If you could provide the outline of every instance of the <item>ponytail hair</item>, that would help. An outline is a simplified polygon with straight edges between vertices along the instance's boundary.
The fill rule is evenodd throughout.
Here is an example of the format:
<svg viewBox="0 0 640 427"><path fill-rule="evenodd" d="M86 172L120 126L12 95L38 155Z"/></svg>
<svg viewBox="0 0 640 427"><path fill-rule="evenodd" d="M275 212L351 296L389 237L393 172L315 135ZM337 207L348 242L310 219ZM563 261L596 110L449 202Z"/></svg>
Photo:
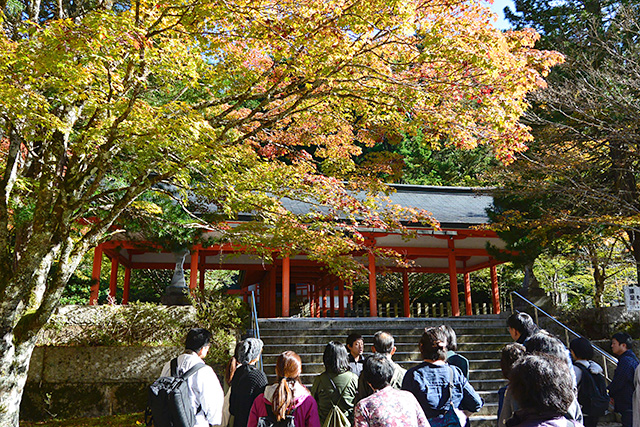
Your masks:
<svg viewBox="0 0 640 427"><path fill-rule="evenodd" d="M238 365L238 364L236 359L234 355L227 364L225 370L224 378L226 385L230 385Z"/></svg>
<svg viewBox="0 0 640 427"><path fill-rule="evenodd" d="M439 327L431 327L425 329L420 341L420 349L423 359L427 360L442 361L446 360L447 350L447 336L443 328Z"/></svg>
<svg viewBox="0 0 640 427"><path fill-rule="evenodd" d="M293 402L293 389L296 382L300 382L301 368L301 359L294 351L285 351L278 356L276 362L276 373L278 380L276 390L272 399L272 409L277 421L285 419L288 411Z"/></svg>

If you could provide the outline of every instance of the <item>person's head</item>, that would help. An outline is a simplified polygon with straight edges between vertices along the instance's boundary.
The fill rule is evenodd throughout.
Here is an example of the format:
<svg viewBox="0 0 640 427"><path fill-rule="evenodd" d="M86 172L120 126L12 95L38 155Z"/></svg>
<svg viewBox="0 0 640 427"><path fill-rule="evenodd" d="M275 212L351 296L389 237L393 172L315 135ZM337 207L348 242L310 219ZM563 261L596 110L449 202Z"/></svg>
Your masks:
<svg viewBox="0 0 640 427"><path fill-rule="evenodd" d="M277 386L272 399L272 406L274 414L278 421L285 419L287 411L291 405L293 400L293 389L297 381L298 383L301 373L301 359L294 351L285 351L278 356L276 360L276 367L275 369L278 380Z"/></svg>
<svg viewBox="0 0 640 427"><path fill-rule="evenodd" d="M362 373L366 382L369 383L374 390L380 390L389 385L394 373L394 367L392 363L385 355L379 353L375 353L366 359L365 359Z"/></svg>
<svg viewBox="0 0 640 427"><path fill-rule="evenodd" d="M592 360L594 353L593 348L589 340L582 337L580 337L575 339L570 342L570 349L573 355L576 360Z"/></svg>
<svg viewBox="0 0 640 427"><path fill-rule="evenodd" d="M373 341L373 346L372 351L386 356L390 356L394 354L397 348L394 345L394 337L390 333L382 331L378 331L374 336Z"/></svg>
<svg viewBox="0 0 640 427"><path fill-rule="evenodd" d="M185 341L185 348L194 352L200 357L202 358L206 357L209 349L212 336L211 332L203 328L193 328L187 333Z"/></svg>
<svg viewBox="0 0 640 427"><path fill-rule="evenodd" d="M526 354L514 364L509 377L510 381L509 386L515 399L522 409L532 410L538 413L565 414L575 397L572 377L569 366L549 354Z"/></svg>
<svg viewBox="0 0 640 427"><path fill-rule="evenodd" d="M350 369L347 349L346 349L345 345L339 342L331 341L326 345L323 356L323 362L327 372L338 374L348 371Z"/></svg>
<svg viewBox="0 0 640 427"><path fill-rule="evenodd" d="M632 338L628 333L622 332L618 332L612 336L611 348L613 353L618 356L621 355L631 348L632 342Z"/></svg>
<svg viewBox="0 0 640 427"><path fill-rule="evenodd" d="M507 325L510 333L514 341L520 339L521 335L527 338L538 330L538 328L535 324L531 316L526 313L521 312L517 312L509 316L507 320Z"/></svg>
<svg viewBox="0 0 640 427"><path fill-rule="evenodd" d="M448 325L441 325L441 327L445 333L447 345L447 350L454 351L458 350L457 349L457 340L455 331Z"/></svg>
<svg viewBox="0 0 640 427"><path fill-rule="evenodd" d="M364 341L361 335L357 333L351 333L347 338L346 344L349 351L353 357L357 359L363 354L364 348Z"/></svg>
<svg viewBox="0 0 640 427"><path fill-rule="evenodd" d="M263 345L262 340L255 338L248 338L241 341L240 346L238 350L238 354L237 359L238 363L242 365L254 364L258 359L262 351Z"/></svg>
<svg viewBox="0 0 640 427"><path fill-rule="evenodd" d="M443 329L439 327L431 327L427 329L426 327L419 344L422 357L424 360L441 361L446 360L446 344L447 346L446 336Z"/></svg>
<svg viewBox="0 0 640 427"><path fill-rule="evenodd" d="M527 353L541 353L548 354L556 358L565 362L570 367L572 364L566 348L560 340L545 330L539 330L539 331L530 336L524 343Z"/></svg>
<svg viewBox="0 0 640 427"><path fill-rule="evenodd" d="M500 364L503 376L503 377L508 379L512 368L516 361L517 361L526 354L526 350L523 344L516 343L511 343L504 346L501 353L501 359Z"/></svg>

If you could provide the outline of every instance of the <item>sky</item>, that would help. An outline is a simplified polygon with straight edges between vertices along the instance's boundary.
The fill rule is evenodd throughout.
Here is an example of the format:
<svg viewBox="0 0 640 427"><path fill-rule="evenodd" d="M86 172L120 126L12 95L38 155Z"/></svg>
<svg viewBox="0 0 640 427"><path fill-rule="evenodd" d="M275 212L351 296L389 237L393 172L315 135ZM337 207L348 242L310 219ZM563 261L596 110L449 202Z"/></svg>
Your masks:
<svg viewBox="0 0 640 427"><path fill-rule="evenodd" d="M515 9L513 5L513 0L494 0L494 3L490 7L492 11L498 15L498 20L495 24L497 28L502 29L506 29L510 27L509 23L506 21L504 19L503 9L508 6L513 10Z"/></svg>

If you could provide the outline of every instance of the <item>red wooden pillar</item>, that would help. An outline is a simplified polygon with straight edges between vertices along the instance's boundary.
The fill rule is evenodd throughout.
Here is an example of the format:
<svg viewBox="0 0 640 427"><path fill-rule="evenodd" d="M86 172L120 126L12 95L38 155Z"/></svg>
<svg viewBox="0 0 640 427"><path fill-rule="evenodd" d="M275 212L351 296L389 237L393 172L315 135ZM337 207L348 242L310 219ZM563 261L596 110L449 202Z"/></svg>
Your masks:
<svg viewBox="0 0 640 427"><path fill-rule="evenodd" d="M111 259L111 271L110 278L109 295L111 298L112 303L115 303L116 292L117 288L117 280L119 263L116 257Z"/></svg>
<svg viewBox="0 0 640 427"><path fill-rule="evenodd" d="M309 285L309 289L308 293L310 308L310 317L315 317L316 306L315 297L315 292L314 285Z"/></svg>
<svg viewBox="0 0 640 427"><path fill-rule="evenodd" d="M206 256L203 252L199 261L200 265L199 278L199 287L200 291L204 291L205 287L205 283L206 269L205 265L206 257Z"/></svg>
<svg viewBox="0 0 640 427"><path fill-rule="evenodd" d="M500 306L499 293L498 281L497 274L497 270L495 265L490 267L491 279L491 294L492 298L493 310L494 314L500 314L501 310Z"/></svg>
<svg viewBox="0 0 640 427"><path fill-rule="evenodd" d="M197 288L198 282L199 258L199 249L194 249L191 253L190 277L189 287L192 292Z"/></svg>
<svg viewBox="0 0 640 427"><path fill-rule="evenodd" d="M102 245L97 245L94 250L94 256L92 274L92 279L93 283L90 290L90 296L89 305L96 305L98 301L102 260L103 249Z"/></svg>
<svg viewBox="0 0 640 427"><path fill-rule="evenodd" d="M327 317L328 310L327 307L327 289L326 285L323 285L322 290L322 309L324 317Z"/></svg>
<svg viewBox="0 0 640 427"><path fill-rule="evenodd" d="M276 298L277 292L276 285L277 287L276 281L277 273L275 264L270 271L270 277L268 289L268 304L267 317L276 317Z"/></svg>
<svg viewBox="0 0 640 427"><path fill-rule="evenodd" d="M404 313L404 317L411 317L410 308L409 284L408 281L408 273L406 269L403 272L403 299Z"/></svg>
<svg viewBox="0 0 640 427"><path fill-rule="evenodd" d="M131 268L129 267L125 267L125 271L123 287L123 292L122 305L128 305L129 300L130 286Z"/></svg>
<svg viewBox="0 0 640 427"><path fill-rule="evenodd" d="M330 313L331 317L335 317L335 283L331 281L329 283L330 288L329 289L330 305L329 303L330 309Z"/></svg>
<svg viewBox="0 0 640 427"><path fill-rule="evenodd" d="M377 317L377 304L376 283L376 279L375 258L373 253L369 253L368 256L369 278L369 286L370 308L370 317Z"/></svg>
<svg viewBox="0 0 640 427"><path fill-rule="evenodd" d="M339 284L339 290L338 294L339 300L339 316L344 318L345 314L345 310L344 295L345 297L344 288L344 281L340 279Z"/></svg>
<svg viewBox="0 0 640 427"><path fill-rule="evenodd" d="M453 238L450 237L448 241L449 252L448 257L448 261L450 284L450 291L451 301L453 316L460 316L460 313L458 296L457 273L456 268L455 247Z"/></svg>
<svg viewBox="0 0 640 427"><path fill-rule="evenodd" d="M267 303L267 299L265 298L266 294L266 284L264 279L257 283L255 288L254 295L256 306L256 310L258 314L258 317L262 318L266 317ZM246 293L247 299L250 299L250 295L247 287Z"/></svg>
<svg viewBox="0 0 640 427"><path fill-rule="evenodd" d="M282 317L289 317L290 307L290 259L288 256L283 258L282 267Z"/></svg>
<svg viewBox="0 0 640 427"><path fill-rule="evenodd" d="M472 315L472 303L471 292L470 277L469 273L465 272L464 275L464 282L465 304L465 315L470 316Z"/></svg>

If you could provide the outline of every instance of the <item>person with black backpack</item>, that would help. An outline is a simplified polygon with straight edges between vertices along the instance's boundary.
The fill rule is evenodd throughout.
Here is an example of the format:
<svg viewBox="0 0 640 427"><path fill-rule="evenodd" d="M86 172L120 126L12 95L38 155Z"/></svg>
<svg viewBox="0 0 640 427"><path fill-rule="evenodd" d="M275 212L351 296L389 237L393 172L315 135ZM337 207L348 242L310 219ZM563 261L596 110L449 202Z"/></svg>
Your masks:
<svg viewBox="0 0 640 427"><path fill-rule="evenodd" d="M609 404L609 399L602 367L592 360L594 353L592 345L588 339L582 337L574 339L570 343L570 348L571 354L574 360L573 364L574 368L578 393L578 401L581 406L583 414L583 423L585 427L594 427L598 424L598 419L605 414Z"/></svg>
<svg viewBox="0 0 640 427"><path fill-rule="evenodd" d="M164 365L160 378L149 387L149 404L152 414L154 427L207 427L221 424L224 394L218 378L211 367L207 366L203 360L209 351L212 335L208 330L201 328L194 328L187 333L185 344L185 352Z"/></svg>

